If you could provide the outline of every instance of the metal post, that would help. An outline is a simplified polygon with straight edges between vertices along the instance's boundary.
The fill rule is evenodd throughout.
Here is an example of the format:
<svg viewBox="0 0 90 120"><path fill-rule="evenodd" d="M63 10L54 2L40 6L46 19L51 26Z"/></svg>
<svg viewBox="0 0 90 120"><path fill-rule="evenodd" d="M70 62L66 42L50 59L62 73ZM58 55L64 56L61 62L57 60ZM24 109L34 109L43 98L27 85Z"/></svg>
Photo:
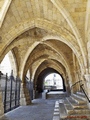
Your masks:
<svg viewBox="0 0 90 120"><path fill-rule="evenodd" d="M10 95L10 111L12 108L12 83L14 79L13 74L13 70L10 77L11 82Z"/></svg>
<svg viewBox="0 0 90 120"><path fill-rule="evenodd" d="M31 97L31 81L29 81L29 94Z"/></svg>
<svg viewBox="0 0 90 120"><path fill-rule="evenodd" d="M18 89L18 107L20 104L20 92L21 82L19 78L18 80L19 84Z"/></svg>
<svg viewBox="0 0 90 120"><path fill-rule="evenodd" d="M0 71L0 79L1 81L1 76L4 74Z"/></svg>
<svg viewBox="0 0 90 120"><path fill-rule="evenodd" d="M6 72L6 77L5 86L5 90L4 103L4 112L6 112L6 104L7 92L7 83L8 77Z"/></svg>
<svg viewBox="0 0 90 120"><path fill-rule="evenodd" d="M0 73L0 81L1 79L1 71Z"/></svg>
<svg viewBox="0 0 90 120"><path fill-rule="evenodd" d="M17 89L18 91L17 86L17 81L18 79L16 77L15 86L15 108L17 105Z"/></svg>

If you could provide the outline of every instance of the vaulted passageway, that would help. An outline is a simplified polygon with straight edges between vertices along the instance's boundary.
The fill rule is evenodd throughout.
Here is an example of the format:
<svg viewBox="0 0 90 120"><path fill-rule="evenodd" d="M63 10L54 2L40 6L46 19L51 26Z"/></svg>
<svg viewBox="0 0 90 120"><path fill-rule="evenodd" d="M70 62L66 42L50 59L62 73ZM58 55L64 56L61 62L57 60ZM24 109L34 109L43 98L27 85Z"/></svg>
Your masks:
<svg viewBox="0 0 90 120"><path fill-rule="evenodd" d="M42 93L46 91L48 92L53 91L61 91L65 92L66 91L65 82L65 81L62 77L59 72L52 68L47 68L43 70L39 75L36 82L35 81L36 91L37 96L36 94L37 98L36 96L37 99L39 95L40 97L40 93L42 97ZM56 76L57 74L58 78L54 76Z"/></svg>
<svg viewBox="0 0 90 120"><path fill-rule="evenodd" d="M8 53L9 56L11 69L13 70L13 74L17 79L17 77L21 79L20 105L30 105L33 99L37 98L37 93L42 93L45 91L45 87L49 87L48 91L52 91L52 90L56 91L58 87L56 82L52 79L53 83L49 86L45 86L45 77L52 73L59 74L62 79L62 89L58 89L58 90L65 92L65 90L69 96L73 93L76 93L81 91L80 85L83 85L84 90L90 98L90 21L90 0L1 0L0 3L0 71L6 73L3 68L2 64L3 60ZM4 109L2 101L2 94L0 91L0 116L3 115L3 109ZM5 67L9 65L4 64ZM90 106L88 102L88 106ZM1 89L1 84L0 87Z"/></svg>
<svg viewBox="0 0 90 120"><path fill-rule="evenodd" d="M51 91L51 90L55 91L59 91L57 90L62 91L66 91L65 82L65 80L61 77L60 73L58 73L55 69L51 68L46 68L46 69L42 71L39 75L36 83L37 89L37 90L39 93L44 91L45 90ZM61 87L62 88L57 88L57 85L60 84L59 80L60 82L61 80ZM54 75L58 75L58 79L54 77L56 76ZM60 74L61 79L59 77Z"/></svg>

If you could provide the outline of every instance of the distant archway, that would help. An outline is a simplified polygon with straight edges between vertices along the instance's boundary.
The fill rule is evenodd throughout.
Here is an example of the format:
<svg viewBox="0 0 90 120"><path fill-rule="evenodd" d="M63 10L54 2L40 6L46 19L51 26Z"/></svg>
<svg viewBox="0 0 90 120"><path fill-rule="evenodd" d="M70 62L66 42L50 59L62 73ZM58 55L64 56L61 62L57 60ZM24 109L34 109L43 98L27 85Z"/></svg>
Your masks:
<svg viewBox="0 0 90 120"><path fill-rule="evenodd" d="M35 86L36 86L36 89L38 93L39 93L43 92L46 88L45 87L45 78L49 77L47 76L51 74L53 75L57 75L61 78L58 80L57 80L56 84L55 81L51 84L53 85L47 86L48 88L46 89L51 90L55 90L66 91L65 82L62 76L61 74L60 76L60 73L54 69L52 68L46 68L46 69L42 71L39 75ZM57 87L58 81L60 84L60 82L62 83L58 86ZM59 89L54 89L56 87ZM56 78L55 77L55 79L56 79ZM52 81L53 81L53 80L52 79ZM54 85L55 84L57 85ZM61 86L61 87L60 88L60 86Z"/></svg>
<svg viewBox="0 0 90 120"><path fill-rule="evenodd" d="M63 80L61 76L59 74L55 73L52 73L47 76L46 77L44 81L44 89L57 90L63 90L64 89L63 84Z"/></svg>

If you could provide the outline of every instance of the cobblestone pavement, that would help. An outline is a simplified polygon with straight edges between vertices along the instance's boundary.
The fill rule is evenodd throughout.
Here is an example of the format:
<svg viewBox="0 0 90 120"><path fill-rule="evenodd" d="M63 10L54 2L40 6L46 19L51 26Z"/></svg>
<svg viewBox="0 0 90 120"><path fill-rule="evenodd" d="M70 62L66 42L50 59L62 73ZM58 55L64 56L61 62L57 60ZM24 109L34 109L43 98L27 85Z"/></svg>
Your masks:
<svg viewBox="0 0 90 120"><path fill-rule="evenodd" d="M16 110L12 110L12 111L5 114L5 116L0 119L1 120L52 120L53 118L54 108L55 104L55 100L49 100L45 99L47 100L41 99L37 99L32 101L32 105L28 106L19 106L21 107L14 109Z"/></svg>

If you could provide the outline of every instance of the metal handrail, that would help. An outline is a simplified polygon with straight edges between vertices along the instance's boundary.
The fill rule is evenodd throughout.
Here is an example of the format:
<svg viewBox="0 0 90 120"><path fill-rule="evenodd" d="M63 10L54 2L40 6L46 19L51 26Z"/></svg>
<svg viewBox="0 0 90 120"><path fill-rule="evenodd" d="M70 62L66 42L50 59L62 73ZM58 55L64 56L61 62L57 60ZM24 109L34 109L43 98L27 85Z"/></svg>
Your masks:
<svg viewBox="0 0 90 120"><path fill-rule="evenodd" d="M84 88L82 86L85 84L81 84L80 87L82 90L84 94L88 101L89 103L90 101L88 95L86 93ZM72 88L72 87L81 82L83 80L80 80L76 82L71 86L71 90Z"/></svg>
<svg viewBox="0 0 90 120"><path fill-rule="evenodd" d="M80 85L80 87L85 95L88 101L89 102L90 102L89 98L86 93L84 88L81 86L85 85L84 84Z"/></svg>
<svg viewBox="0 0 90 120"><path fill-rule="evenodd" d="M81 82L83 80L80 80L76 82L71 86L71 90L72 88L72 87L76 85L76 84Z"/></svg>

